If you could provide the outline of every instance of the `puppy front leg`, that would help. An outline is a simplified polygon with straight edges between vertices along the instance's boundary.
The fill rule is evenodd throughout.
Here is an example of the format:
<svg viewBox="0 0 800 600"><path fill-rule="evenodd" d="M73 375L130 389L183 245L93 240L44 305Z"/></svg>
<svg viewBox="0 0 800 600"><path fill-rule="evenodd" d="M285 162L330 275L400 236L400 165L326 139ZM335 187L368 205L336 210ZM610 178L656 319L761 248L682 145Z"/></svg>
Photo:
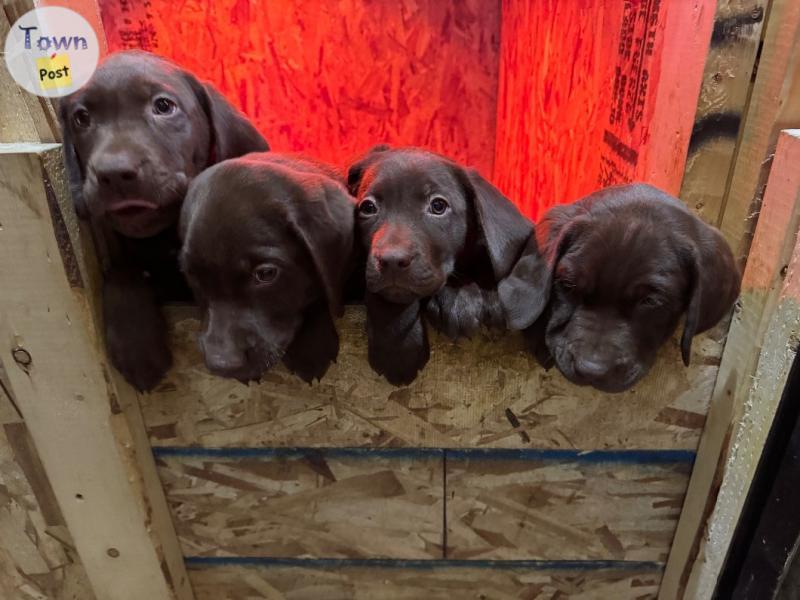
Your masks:
<svg viewBox="0 0 800 600"><path fill-rule="evenodd" d="M112 363L128 382L140 391L148 391L154 388L171 366L172 358L168 343L166 322L156 300L154 291L140 270L128 267L113 266L106 272L103 288L103 304L106 347Z"/></svg>
<svg viewBox="0 0 800 600"><path fill-rule="evenodd" d="M391 303L373 294L367 293L365 299L367 314L368 358L370 366L395 386L407 385L415 379L417 374L429 361L430 351L426 328L421 315L420 302L415 302L408 305L403 305Z"/></svg>
<svg viewBox="0 0 800 600"><path fill-rule="evenodd" d="M531 326L522 331L525 344L528 350L542 367L548 370L554 366L555 362L553 357L548 348L545 340L546 334L547 324L549 320L549 307Z"/></svg>
<svg viewBox="0 0 800 600"><path fill-rule="evenodd" d="M339 338L336 327L326 303L318 303L313 305L306 311L303 322L283 357L283 361L287 368L308 383L323 377L331 363L335 362L339 351Z"/></svg>
<svg viewBox="0 0 800 600"><path fill-rule="evenodd" d="M492 328L505 328L505 322L503 309L496 290L481 289L477 284L472 283L461 287L454 287L446 286L427 303L425 311L427 317L436 328L455 341L460 337L472 337L482 325Z"/></svg>

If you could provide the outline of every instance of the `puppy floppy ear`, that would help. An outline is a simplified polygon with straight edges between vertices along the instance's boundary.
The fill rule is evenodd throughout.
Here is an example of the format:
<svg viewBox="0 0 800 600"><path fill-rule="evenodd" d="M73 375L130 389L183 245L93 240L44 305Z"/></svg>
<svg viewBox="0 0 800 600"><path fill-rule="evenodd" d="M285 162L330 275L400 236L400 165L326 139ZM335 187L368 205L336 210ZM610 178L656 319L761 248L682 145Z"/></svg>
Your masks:
<svg viewBox="0 0 800 600"><path fill-rule="evenodd" d="M209 161L217 162L255 152L269 151L270 147L263 137L250 122L245 115L232 106L222 94L209 84L200 83L195 77L187 72L185 76L206 116L212 139L213 154Z"/></svg>
<svg viewBox="0 0 800 600"><path fill-rule="evenodd" d="M390 146L386 144L381 144L375 146L363 157L357 162L352 165L348 168L347 179L347 187L350 194L356 196L362 180L364 172L381 158L381 154L390 150Z"/></svg>
<svg viewBox="0 0 800 600"><path fill-rule="evenodd" d="M307 195L307 201L293 204L289 217L292 228L309 253L318 277L324 288L331 316L338 317L343 313L343 288L352 266L354 245L354 202L341 185L326 181L317 184L317 189Z"/></svg>
<svg viewBox="0 0 800 600"><path fill-rule="evenodd" d="M498 283L498 296L505 312L507 328L514 330L522 330L532 325L542 313L549 302L552 278L552 269L539 250L536 236L532 234L528 240L522 254L509 275Z"/></svg>
<svg viewBox="0 0 800 600"><path fill-rule="evenodd" d="M83 219L88 219L89 215L85 200L83 196L83 190L84 176L83 169L72 142L69 115L70 104L68 100L64 99L59 103L58 112L62 136L62 148L65 166L71 193L76 212L79 217Z"/></svg>
<svg viewBox="0 0 800 600"><path fill-rule="evenodd" d="M507 325L510 329L521 330L531 325L542 312L549 298L549 270L540 252L534 235L532 222L522 215L514 204L475 170L464 170L465 184L473 200L475 214L492 267L497 286L499 299L505 313Z"/></svg>
<svg viewBox="0 0 800 600"><path fill-rule="evenodd" d="M684 328L681 339L681 350L683 362L687 367L690 363L692 338L696 335L712 327L728 313L740 293L740 273L730 248L720 233L706 224L697 222L694 234L691 239L686 239L682 251L684 261L690 274L690 288Z"/></svg>
<svg viewBox="0 0 800 600"><path fill-rule="evenodd" d="M535 227L535 231L509 277L498 285L499 294L507 284L508 305L512 307L522 305L523 309L516 312L509 310L509 327L513 329L524 329L535 323L538 318L546 309L550 299L555 269L560 259L589 224L589 218L579 216L579 208L575 205L560 205L550 209L541 223ZM528 288L516 284L520 280L527 283ZM512 322L512 317L517 317L517 321Z"/></svg>

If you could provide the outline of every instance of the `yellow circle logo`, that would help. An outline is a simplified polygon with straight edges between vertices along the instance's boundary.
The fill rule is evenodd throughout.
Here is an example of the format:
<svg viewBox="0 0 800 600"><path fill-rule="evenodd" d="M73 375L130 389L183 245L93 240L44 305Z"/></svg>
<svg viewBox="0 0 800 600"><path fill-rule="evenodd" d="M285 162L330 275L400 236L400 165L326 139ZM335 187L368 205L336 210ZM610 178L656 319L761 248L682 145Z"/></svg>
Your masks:
<svg viewBox="0 0 800 600"><path fill-rule="evenodd" d="M29 11L12 25L5 42L5 56L8 70L18 84L32 94L50 97L65 96L77 90L87 82L95 71L99 57L99 46L97 36L90 24L77 12L61 7L47 7Z"/></svg>

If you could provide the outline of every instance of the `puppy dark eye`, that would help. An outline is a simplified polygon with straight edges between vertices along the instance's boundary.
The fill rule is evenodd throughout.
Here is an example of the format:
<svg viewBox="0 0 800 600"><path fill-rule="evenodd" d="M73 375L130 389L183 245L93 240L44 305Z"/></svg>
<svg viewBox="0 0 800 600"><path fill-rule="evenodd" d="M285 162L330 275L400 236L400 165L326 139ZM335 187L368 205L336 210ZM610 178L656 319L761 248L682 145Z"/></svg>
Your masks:
<svg viewBox="0 0 800 600"><path fill-rule="evenodd" d="M358 207L358 211L360 215L367 216L372 216L378 213L378 206L374 199L368 197L364 199L359 203Z"/></svg>
<svg viewBox="0 0 800 600"><path fill-rule="evenodd" d="M444 198L437 196L430 200L428 211L432 214L439 216L444 214L448 210L449 206L448 202Z"/></svg>
<svg viewBox="0 0 800 600"><path fill-rule="evenodd" d="M85 109L78 109L73 115L73 121L76 126L80 128L88 128L91 123L91 117L89 112Z"/></svg>
<svg viewBox="0 0 800 600"><path fill-rule="evenodd" d="M167 98L163 97L159 97L154 100L153 105L153 112L158 115L169 115L174 113L177 109L177 105L171 100Z"/></svg>
<svg viewBox="0 0 800 600"><path fill-rule="evenodd" d="M664 302L663 302L662 298L656 295L649 295L644 297L639 301L639 305L645 308L654 308L662 306Z"/></svg>
<svg viewBox="0 0 800 600"><path fill-rule="evenodd" d="M279 271L276 265L270 264L261 264L256 267L253 272L253 278L257 284L268 284L273 282L277 277Z"/></svg>

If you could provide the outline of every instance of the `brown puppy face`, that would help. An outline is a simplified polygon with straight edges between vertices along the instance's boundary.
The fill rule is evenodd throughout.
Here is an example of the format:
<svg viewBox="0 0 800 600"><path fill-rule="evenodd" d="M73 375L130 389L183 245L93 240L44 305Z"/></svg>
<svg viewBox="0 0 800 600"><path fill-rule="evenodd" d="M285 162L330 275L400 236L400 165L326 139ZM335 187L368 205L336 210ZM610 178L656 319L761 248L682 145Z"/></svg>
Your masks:
<svg viewBox="0 0 800 600"><path fill-rule="evenodd" d="M417 150L394 150L378 153L375 161L359 173L357 221L358 232L363 246L368 249L366 268L366 284L368 290L392 302L407 303L433 295L440 290L454 270L457 259L464 249L474 223L465 193L456 175L455 165L435 155Z"/></svg>
<svg viewBox="0 0 800 600"><path fill-rule="evenodd" d="M67 162L74 195L82 212L108 220L112 228L128 237L140 238L153 236L176 222L188 185L197 174L214 161L268 148L267 144L251 125L215 91L202 85L190 74L161 58L143 52L123 52L112 55L103 62L87 85L61 102L60 110Z"/></svg>
<svg viewBox="0 0 800 600"><path fill-rule="evenodd" d="M606 392L619 392L631 387L649 371L660 348L673 333L682 316L686 313L686 327L682 343L684 360L688 363L692 335L711 327L725 315L738 295L739 277L732 254L719 233L692 215L675 199L649 186L631 185L603 190L575 204L552 209L541 224L540 239L546 246L553 273L553 285L544 335L546 347L559 370L574 383L592 386Z"/></svg>
<svg viewBox="0 0 800 600"><path fill-rule="evenodd" d="M181 258L182 267L205 314L200 343L209 371L245 382L256 379L282 359L306 381L322 376L339 349L332 317L341 313L341 293L352 253L352 202L341 185L311 163L271 154L258 154L223 162L203 172L191 185L181 219L181 231L184 242Z"/></svg>
<svg viewBox="0 0 800 600"><path fill-rule="evenodd" d="M539 280L544 266L532 238L532 223L517 210L513 203L476 171L462 167L439 155L415 148L395 149L379 146L350 168L348 174L348 186L358 202L356 221L358 238L368 254L366 264L366 284L368 292L394 303L407 304L433 296L449 281L456 286L474 282L486 289L497 289L510 326L516 329L527 327L541 312L547 295ZM514 271L522 255L524 276Z"/></svg>

